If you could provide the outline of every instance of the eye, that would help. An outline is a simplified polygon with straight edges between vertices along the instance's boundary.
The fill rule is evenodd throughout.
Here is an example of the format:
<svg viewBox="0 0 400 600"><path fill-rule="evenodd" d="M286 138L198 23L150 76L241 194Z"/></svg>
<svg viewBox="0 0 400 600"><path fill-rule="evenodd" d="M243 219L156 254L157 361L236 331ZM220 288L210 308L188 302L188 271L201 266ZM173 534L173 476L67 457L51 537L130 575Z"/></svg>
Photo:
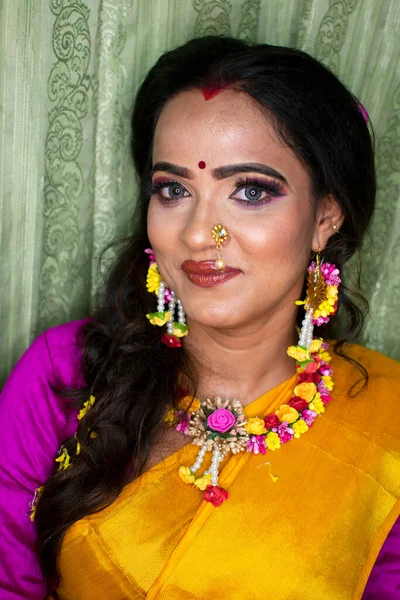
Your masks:
<svg viewBox="0 0 400 600"><path fill-rule="evenodd" d="M175 199L179 199L186 196L185 192L187 192L186 188L182 185L178 183L174 182L175 183L169 184L162 188L163 192L163 197L165 197Z"/></svg>
<svg viewBox="0 0 400 600"><path fill-rule="evenodd" d="M160 199L164 201L168 201L179 200L184 197L188 197L190 195L187 189L181 183L174 181L157 181L155 182L150 182L146 190L149 196L158 195Z"/></svg>
<svg viewBox="0 0 400 600"><path fill-rule="evenodd" d="M260 188L253 186L249 186L241 189L247 199L252 201L256 201L260 199L263 193L263 192Z"/></svg>
<svg viewBox="0 0 400 600"><path fill-rule="evenodd" d="M283 191L283 183L271 180L252 178L237 181L235 191L230 197L247 206L261 206L269 202L274 198L286 195Z"/></svg>

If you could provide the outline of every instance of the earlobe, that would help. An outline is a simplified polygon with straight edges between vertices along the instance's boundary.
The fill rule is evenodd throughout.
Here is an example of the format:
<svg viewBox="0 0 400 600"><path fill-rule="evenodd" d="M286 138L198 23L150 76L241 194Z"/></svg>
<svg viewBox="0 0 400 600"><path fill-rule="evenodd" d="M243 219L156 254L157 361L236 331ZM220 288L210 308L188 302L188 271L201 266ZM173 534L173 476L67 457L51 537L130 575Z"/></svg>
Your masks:
<svg viewBox="0 0 400 600"><path fill-rule="evenodd" d="M326 246L330 237L338 233L344 221L344 215L337 201L333 195L327 195L320 203L318 209L315 229L312 244L312 250L315 252L322 251Z"/></svg>

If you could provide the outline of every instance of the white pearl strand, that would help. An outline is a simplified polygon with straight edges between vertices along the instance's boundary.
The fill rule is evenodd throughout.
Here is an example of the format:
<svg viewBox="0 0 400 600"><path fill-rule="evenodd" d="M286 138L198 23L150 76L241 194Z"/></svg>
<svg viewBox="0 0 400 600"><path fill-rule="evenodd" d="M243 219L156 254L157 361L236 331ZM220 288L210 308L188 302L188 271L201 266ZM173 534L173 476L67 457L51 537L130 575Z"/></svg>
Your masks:
<svg viewBox="0 0 400 600"><path fill-rule="evenodd" d="M205 475L211 474L212 478L211 482L213 486L218 486L219 465L225 457L227 453L225 450L221 452L220 448L216 445L214 448L210 469L204 472L204 476ZM190 469L193 474L199 470L203 462L205 455L207 451L207 446L208 445L204 444L199 451L197 458L195 462L190 468Z"/></svg>
<svg viewBox="0 0 400 600"><path fill-rule="evenodd" d="M171 291L171 298L168 305L168 309L171 313L171 315L170 319L167 323L167 332L169 335L173 335L173 331L174 327L173 326L174 322L175 302L175 292Z"/></svg>
<svg viewBox="0 0 400 600"><path fill-rule="evenodd" d="M200 468L203 462L205 455L207 451L206 444L203 444L203 445L200 449L195 462L190 468L190 469L194 474Z"/></svg>
<svg viewBox="0 0 400 600"><path fill-rule="evenodd" d="M313 309L309 309L306 313L305 317L302 322L302 327L298 345L308 348L310 347L313 337L313 330L314 326L313 321Z"/></svg>
<svg viewBox="0 0 400 600"><path fill-rule="evenodd" d="M173 328L174 320L175 306L177 306L178 318L178 322L184 326L186 322L185 314L184 310L180 301L176 296L175 292L171 291L171 298L168 305L168 309L171 313L171 317L167 324L167 331L169 335L173 335ZM165 297L166 285L164 281L160 281L159 288L157 296L158 297L157 308L157 312L164 312L165 308Z"/></svg>
<svg viewBox="0 0 400 600"><path fill-rule="evenodd" d="M159 286L158 295L157 312L164 312L165 304L165 282L161 281Z"/></svg>
<svg viewBox="0 0 400 600"><path fill-rule="evenodd" d="M226 454L226 452L221 452L218 446L215 446L214 449L210 469L203 474L211 474L212 478L211 482L213 486L218 486L219 466Z"/></svg>
<svg viewBox="0 0 400 600"><path fill-rule="evenodd" d="M183 325L185 324L185 314L180 300L178 299L177 298L178 317L178 322Z"/></svg>

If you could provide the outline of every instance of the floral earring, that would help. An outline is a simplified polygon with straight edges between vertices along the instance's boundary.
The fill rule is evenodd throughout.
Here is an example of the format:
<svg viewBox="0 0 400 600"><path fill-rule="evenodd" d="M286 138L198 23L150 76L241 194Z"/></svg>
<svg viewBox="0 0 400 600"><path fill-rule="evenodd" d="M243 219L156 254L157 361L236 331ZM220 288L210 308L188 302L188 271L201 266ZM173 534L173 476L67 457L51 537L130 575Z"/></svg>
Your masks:
<svg viewBox="0 0 400 600"><path fill-rule="evenodd" d="M152 325L158 326L162 326L166 325L167 331L162 336L161 341L168 346L174 348L182 346L180 338L188 335L189 330L186 324L185 314L181 303L174 292L168 288L162 278L155 261L155 257L152 249L146 249L145 251L149 256L150 263L146 279L146 287L149 292L154 294L158 297L157 307L157 311L146 315ZM178 322L174 321L175 310L176 306L178 314ZM165 303L168 303L168 310L165 309Z"/></svg>
<svg viewBox="0 0 400 600"><path fill-rule="evenodd" d="M301 333L298 345L307 349L310 347L313 339L313 331L314 325L319 326L329 322L329 318L335 314L337 310L338 298L338 287L341 282L339 269L333 264L320 262L320 254L318 251L315 262L313 260L308 268L306 300L302 301L296 301L296 305L304 305L306 313L305 317L302 323Z"/></svg>

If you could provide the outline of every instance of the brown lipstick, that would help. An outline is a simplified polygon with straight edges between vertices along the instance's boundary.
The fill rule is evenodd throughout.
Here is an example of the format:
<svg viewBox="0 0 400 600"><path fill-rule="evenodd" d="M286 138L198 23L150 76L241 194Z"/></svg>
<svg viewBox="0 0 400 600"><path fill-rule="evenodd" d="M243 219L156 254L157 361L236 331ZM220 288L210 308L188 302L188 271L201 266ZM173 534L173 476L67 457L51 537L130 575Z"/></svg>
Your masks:
<svg viewBox="0 0 400 600"><path fill-rule="evenodd" d="M215 268L215 261L211 260L203 261L199 262L191 260L187 260L182 263L181 267L187 278L194 284L200 287L212 287L219 285L240 274L241 270L226 265L222 271Z"/></svg>

